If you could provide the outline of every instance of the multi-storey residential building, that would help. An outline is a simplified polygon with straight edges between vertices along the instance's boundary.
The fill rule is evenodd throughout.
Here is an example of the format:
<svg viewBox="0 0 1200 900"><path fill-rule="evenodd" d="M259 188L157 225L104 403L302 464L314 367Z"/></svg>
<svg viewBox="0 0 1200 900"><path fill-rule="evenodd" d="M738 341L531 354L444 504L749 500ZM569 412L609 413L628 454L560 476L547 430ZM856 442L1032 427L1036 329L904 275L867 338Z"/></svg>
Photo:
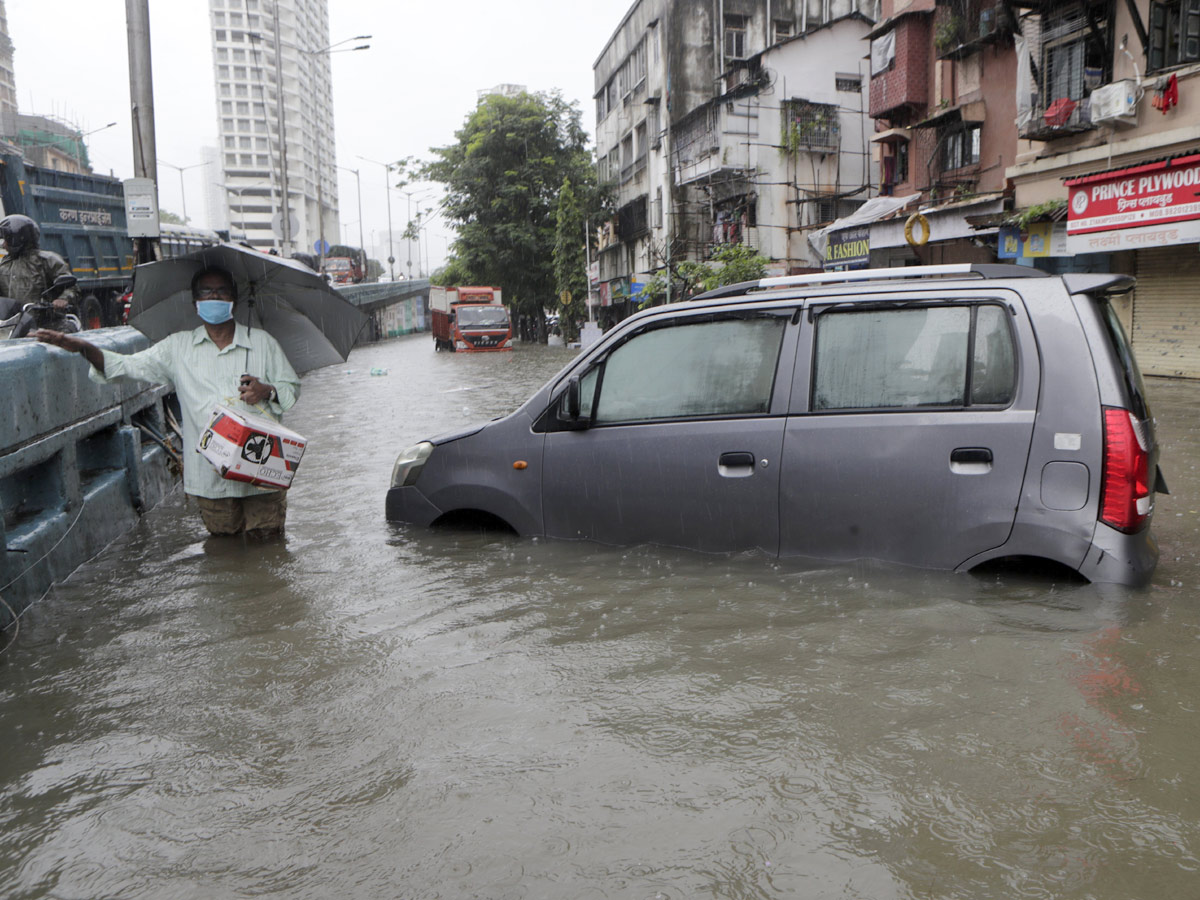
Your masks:
<svg viewBox="0 0 1200 900"><path fill-rule="evenodd" d="M0 0L0 121L6 120L8 116L15 115L18 107L16 95L13 52L14 48L8 32L6 11L3 0Z"/></svg>
<svg viewBox="0 0 1200 900"><path fill-rule="evenodd" d="M770 259L770 270L779 274L821 267L821 260L805 238L809 231L857 207L871 195L873 181L866 130L864 36L870 28L876 3L853 0L636 0L594 63L598 175L615 190L617 214L602 230L598 259L599 298L611 319L629 313L643 280L679 261L705 259L721 244L746 243Z"/></svg>
<svg viewBox="0 0 1200 900"><path fill-rule="evenodd" d="M260 247L278 247L286 253L311 252L322 237L330 244L338 242L339 229L329 46L327 0L210 0L222 175L228 212L227 221L243 230L250 244ZM289 216L286 226L282 214L285 181Z"/></svg>
<svg viewBox="0 0 1200 900"><path fill-rule="evenodd" d="M1015 188L1015 209L1043 213L1021 233L1009 234L1010 254L1044 268L1126 272L1137 276L1137 287L1126 299L1121 312L1142 370L1150 374L1200 378L1200 3L1195 0L1104 2L1019 3L1022 60L1015 83L1022 152L1005 172Z"/></svg>
<svg viewBox="0 0 1200 900"><path fill-rule="evenodd" d="M870 66L869 110L877 128L871 138L880 165L880 193L885 197L855 223L835 223L828 236L832 239L843 225L852 225L868 239L871 266L994 261L999 217L1009 206L1005 169L1017 159L1017 138L1013 123L1016 113L1015 81L1017 66L1014 37L1016 19L1009 3L979 0L883 0L879 24L868 34Z"/></svg>

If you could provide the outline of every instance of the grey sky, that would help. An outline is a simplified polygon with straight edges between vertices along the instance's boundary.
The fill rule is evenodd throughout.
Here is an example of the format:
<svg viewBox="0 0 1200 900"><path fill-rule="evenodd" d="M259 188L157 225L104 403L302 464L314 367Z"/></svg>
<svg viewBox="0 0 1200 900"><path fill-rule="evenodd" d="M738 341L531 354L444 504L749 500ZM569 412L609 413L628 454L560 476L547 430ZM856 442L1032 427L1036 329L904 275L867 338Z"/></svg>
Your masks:
<svg viewBox="0 0 1200 900"><path fill-rule="evenodd" d="M372 34L370 51L332 54L338 165L361 170L364 237L370 247L372 231L388 228L383 169L357 157L388 161L408 156L427 157L429 147L449 144L476 101L476 90L502 83L522 84L535 91L559 88L567 99L579 101L586 129L593 131L592 65L633 0L593 0L579 4L563 0L452 0L440 3L375 0L329 0L331 43L359 34ZM125 8L123 0L7 0L8 25L14 43L18 102L22 112L57 115L86 131L117 123L86 138L95 170L124 178L133 176ZM150 0L158 157L179 167L200 163L199 147L216 143L216 121L207 0ZM354 174L339 169L341 218L351 242L357 244L358 216ZM199 166L184 173L188 212L193 221L204 226L204 180L215 177ZM160 171L160 204L177 213L182 209L179 172L164 166ZM392 192L392 220L398 231L407 219L407 198ZM432 264L444 254L445 230L435 228L429 254Z"/></svg>

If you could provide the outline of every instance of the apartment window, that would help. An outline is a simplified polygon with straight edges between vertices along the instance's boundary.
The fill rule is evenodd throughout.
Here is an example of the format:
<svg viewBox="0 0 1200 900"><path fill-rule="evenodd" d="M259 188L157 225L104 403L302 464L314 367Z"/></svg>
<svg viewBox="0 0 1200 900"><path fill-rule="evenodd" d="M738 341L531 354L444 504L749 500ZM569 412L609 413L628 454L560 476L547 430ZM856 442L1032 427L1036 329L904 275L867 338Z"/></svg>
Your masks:
<svg viewBox="0 0 1200 900"><path fill-rule="evenodd" d="M232 101L221 101L221 110L223 114L230 115L233 113ZM232 128L232 120L226 120L230 122L230 128Z"/></svg>
<svg viewBox="0 0 1200 900"><path fill-rule="evenodd" d="M251 138L247 137L240 137L239 140L239 147L242 149L251 149L252 143Z"/></svg>
<svg viewBox="0 0 1200 900"><path fill-rule="evenodd" d="M623 139L621 143L621 152L620 156L622 177L626 177L633 164L633 137L631 133Z"/></svg>
<svg viewBox="0 0 1200 900"><path fill-rule="evenodd" d="M233 153L226 153L225 156L225 162L227 166L237 166L237 154Z"/></svg>
<svg viewBox="0 0 1200 900"><path fill-rule="evenodd" d="M1043 106L1048 107L1056 100L1063 99L1077 101L1086 97L1093 88L1103 83L1107 60L1103 38L1105 23L1102 19L1096 23L1103 35L1098 40L1081 3L1071 3L1057 7L1043 19L1041 75Z"/></svg>
<svg viewBox="0 0 1200 900"><path fill-rule="evenodd" d="M631 72L630 83L634 90L645 81L647 72L646 59L646 44L644 39L630 56L629 64Z"/></svg>
<svg viewBox="0 0 1200 900"><path fill-rule="evenodd" d="M657 188L651 215L651 221L652 227L659 228L665 227L663 216L663 192L661 187Z"/></svg>
<svg viewBox="0 0 1200 900"><path fill-rule="evenodd" d="M862 76L859 74L836 73L835 78L835 89L839 92L857 93L861 94L862 90Z"/></svg>
<svg viewBox="0 0 1200 900"><path fill-rule="evenodd" d="M222 130L225 132L232 132L234 129L234 120L231 118L222 118ZM222 111L228 112L228 110L224 110Z"/></svg>
<svg viewBox="0 0 1200 900"><path fill-rule="evenodd" d="M747 55L746 40L746 31L747 17L738 15L726 15L724 23L724 40L725 55L727 59L736 60L744 59Z"/></svg>
<svg viewBox="0 0 1200 900"><path fill-rule="evenodd" d="M1152 2L1150 9L1150 29L1149 69L1154 70L1171 67L1184 63L1200 60L1200 0L1174 0L1174 2Z"/></svg>
<svg viewBox="0 0 1200 900"><path fill-rule="evenodd" d="M644 167L648 153L647 132L647 126L644 121L635 128L636 162L639 168Z"/></svg>
<svg viewBox="0 0 1200 900"><path fill-rule="evenodd" d="M980 125L970 125L947 133L944 137L943 169L947 171L961 168L966 166L978 164L980 160L980 149L981 129Z"/></svg>
<svg viewBox="0 0 1200 900"><path fill-rule="evenodd" d="M249 102L239 101L236 105L236 110L239 115L249 115Z"/></svg>
<svg viewBox="0 0 1200 900"><path fill-rule="evenodd" d="M225 148L230 149L236 149L236 139L232 136L224 136L224 144Z"/></svg>
<svg viewBox="0 0 1200 900"><path fill-rule="evenodd" d="M792 37L794 33L794 26L792 21L788 20L774 20L772 25L773 29L773 43L779 43Z"/></svg>
<svg viewBox="0 0 1200 900"><path fill-rule="evenodd" d="M608 114L607 104L607 89L603 89L596 97L596 120L599 124Z"/></svg>

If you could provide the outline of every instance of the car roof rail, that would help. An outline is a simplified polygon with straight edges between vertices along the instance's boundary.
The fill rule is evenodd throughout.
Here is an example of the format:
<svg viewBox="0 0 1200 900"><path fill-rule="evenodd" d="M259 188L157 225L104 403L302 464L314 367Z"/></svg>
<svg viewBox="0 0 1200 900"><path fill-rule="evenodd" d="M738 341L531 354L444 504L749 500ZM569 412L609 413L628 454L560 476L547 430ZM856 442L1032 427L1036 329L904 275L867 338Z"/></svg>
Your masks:
<svg viewBox="0 0 1200 900"><path fill-rule="evenodd" d="M869 281L902 280L934 277L973 276L985 279L1014 278L1038 278L1051 277L1048 273L1028 266L980 263L950 264L866 269L771 277L724 286L698 295L692 300L704 300L743 294L755 289L766 289L810 285Z"/></svg>

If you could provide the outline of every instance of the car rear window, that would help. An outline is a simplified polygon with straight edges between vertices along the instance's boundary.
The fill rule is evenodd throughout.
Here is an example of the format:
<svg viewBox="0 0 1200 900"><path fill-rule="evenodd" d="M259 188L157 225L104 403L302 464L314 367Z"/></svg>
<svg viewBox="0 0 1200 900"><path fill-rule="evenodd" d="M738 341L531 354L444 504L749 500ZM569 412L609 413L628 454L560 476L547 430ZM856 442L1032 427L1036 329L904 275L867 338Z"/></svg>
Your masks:
<svg viewBox="0 0 1200 900"><path fill-rule="evenodd" d="M997 304L957 304L938 306L823 311L817 318L816 347L811 409L818 411L877 409L948 408L1010 404L1017 380L1013 337L1005 309Z"/></svg>
<svg viewBox="0 0 1200 900"><path fill-rule="evenodd" d="M1122 367L1123 378L1130 396L1131 411L1140 419L1149 418L1144 381L1129 341L1117 313L1108 297L1091 295L1097 304L1105 327L1105 333Z"/></svg>

